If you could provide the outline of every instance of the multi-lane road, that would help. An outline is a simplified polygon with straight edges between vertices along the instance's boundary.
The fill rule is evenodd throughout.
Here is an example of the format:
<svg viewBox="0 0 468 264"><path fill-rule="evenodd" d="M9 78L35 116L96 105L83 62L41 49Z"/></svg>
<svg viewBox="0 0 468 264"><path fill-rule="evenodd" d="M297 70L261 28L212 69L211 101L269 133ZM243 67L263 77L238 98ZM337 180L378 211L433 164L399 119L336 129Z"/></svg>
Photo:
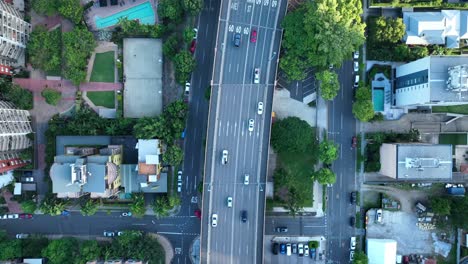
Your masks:
<svg viewBox="0 0 468 264"><path fill-rule="evenodd" d="M221 4L218 26L207 139L201 242L201 263L262 263L263 248L265 187L266 169L271 118L271 106L281 33L279 24L285 13L286 1L268 0L243 1L223 0ZM260 68L260 84L254 84L254 68ZM223 149L228 151L228 163L223 165L221 161ZM241 44L237 48L233 42L235 34L241 34ZM218 214L217 227L212 227L212 214ZM248 119L254 119L254 131L248 130ZM263 113L259 115L257 109L259 101L264 103ZM247 211L247 222L241 221L241 211ZM227 207L227 197L233 197L233 207ZM257 32L256 42L251 41L252 30ZM244 174L249 174L249 184L244 184Z"/></svg>

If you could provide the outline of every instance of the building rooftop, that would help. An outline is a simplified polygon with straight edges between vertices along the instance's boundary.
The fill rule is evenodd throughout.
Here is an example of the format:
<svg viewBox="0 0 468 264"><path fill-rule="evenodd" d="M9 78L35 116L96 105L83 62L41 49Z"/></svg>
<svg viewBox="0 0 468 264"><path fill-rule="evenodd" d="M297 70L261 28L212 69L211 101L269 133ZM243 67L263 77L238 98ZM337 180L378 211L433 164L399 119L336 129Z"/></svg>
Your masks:
<svg viewBox="0 0 468 264"><path fill-rule="evenodd" d="M366 244L366 253L369 260L369 264L396 264L397 243L394 239L380 239L368 238Z"/></svg>

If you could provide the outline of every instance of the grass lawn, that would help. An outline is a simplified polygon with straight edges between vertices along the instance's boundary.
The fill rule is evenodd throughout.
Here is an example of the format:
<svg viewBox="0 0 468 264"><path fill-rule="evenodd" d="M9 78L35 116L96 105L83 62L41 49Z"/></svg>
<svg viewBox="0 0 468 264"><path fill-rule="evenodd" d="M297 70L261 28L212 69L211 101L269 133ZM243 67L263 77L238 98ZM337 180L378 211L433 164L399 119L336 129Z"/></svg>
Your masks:
<svg viewBox="0 0 468 264"><path fill-rule="evenodd" d="M97 106L102 106L108 108L114 108L115 106L115 92L113 91L102 91L98 92L87 92L87 97Z"/></svg>
<svg viewBox="0 0 468 264"><path fill-rule="evenodd" d="M433 106L432 108L432 112L437 113L451 113L464 114L468 114L468 104L464 104L466 105L447 106Z"/></svg>
<svg viewBox="0 0 468 264"><path fill-rule="evenodd" d="M114 51L110 51L103 53L97 53L95 57L92 73L90 79L91 82L109 82L114 83L115 65Z"/></svg>
<svg viewBox="0 0 468 264"><path fill-rule="evenodd" d="M453 153L455 153L455 146L458 145L466 145L467 143L467 135L466 133L464 134L440 134L439 137L439 144L451 144L453 147Z"/></svg>

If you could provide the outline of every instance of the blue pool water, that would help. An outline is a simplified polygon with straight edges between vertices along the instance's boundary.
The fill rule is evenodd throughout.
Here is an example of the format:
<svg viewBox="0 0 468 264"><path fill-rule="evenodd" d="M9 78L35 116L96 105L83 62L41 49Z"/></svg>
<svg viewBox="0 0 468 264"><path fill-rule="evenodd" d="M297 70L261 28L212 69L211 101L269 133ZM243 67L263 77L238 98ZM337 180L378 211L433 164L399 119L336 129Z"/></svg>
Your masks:
<svg viewBox="0 0 468 264"><path fill-rule="evenodd" d="M100 29L116 25L120 19L125 17L129 20L133 20L138 19L141 24L155 24L155 16L154 11L149 1L144 3L114 14L103 18L96 16L95 19L96 28Z"/></svg>
<svg viewBox="0 0 468 264"><path fill-rule="evenodd" d="M374 89L373 92L373 99L374 111L384 111L384 90L382 89Z"/></svg>

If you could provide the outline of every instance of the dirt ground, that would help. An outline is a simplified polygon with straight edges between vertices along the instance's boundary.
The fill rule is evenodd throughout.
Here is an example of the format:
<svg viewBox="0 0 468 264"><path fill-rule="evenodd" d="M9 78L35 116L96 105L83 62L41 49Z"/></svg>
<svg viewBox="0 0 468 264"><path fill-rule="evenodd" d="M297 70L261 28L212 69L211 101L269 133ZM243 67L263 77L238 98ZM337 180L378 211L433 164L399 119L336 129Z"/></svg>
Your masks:
<svg viewBox="0 0 468 264"><path fill-rule="evenodd" d="M416 227L417 218L415 213L409 213L400 211L396 212L383 210L382 224L375 221L375 210L369 210L368 214L369 220L367 227L367 238L382 238L393 239L397 241L397 253L402 255L411 254L428 254L432 255L434 251L433 241L430 234L435 230L421 230Z"/></svg>

